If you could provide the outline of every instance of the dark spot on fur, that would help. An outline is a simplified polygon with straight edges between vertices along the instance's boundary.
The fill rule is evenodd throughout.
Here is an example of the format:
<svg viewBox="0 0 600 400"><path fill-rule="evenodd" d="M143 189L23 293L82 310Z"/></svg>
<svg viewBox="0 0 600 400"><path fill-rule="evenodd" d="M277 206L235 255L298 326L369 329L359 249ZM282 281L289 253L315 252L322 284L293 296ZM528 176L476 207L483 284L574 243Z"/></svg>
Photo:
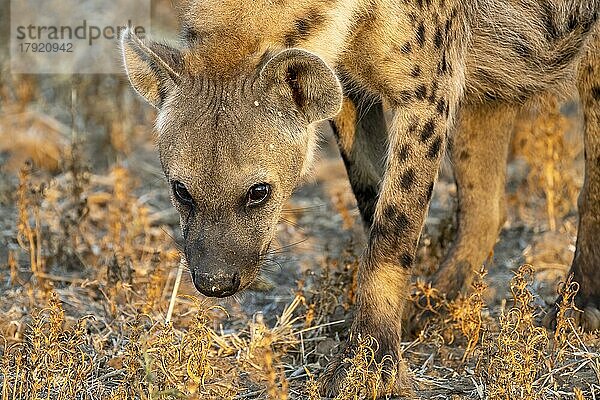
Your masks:
<svg viewBox="0 0 600 400"><path fill-rule="evenodd" d="M447 61L447 57L445 51L444 53L441 60L438 64L438 75L443 75L447 73L449 69L449 65Z"/></svg>
<svg viewBox="0 0 600 400"><path fill-rule="evenodd" d="M412 189L415 183L416 178L414 169L411 168L403 174L401 178L401 186L404 190L408 190Z"/></svg>
<svg viewBox="0 0 600 400"><path fill-rule="evenodd" d="M434 80L431 87L431 92L428 98L429 103L433 105L435 102L439 84L437 80Z"/></svg>
<svg viewBox="0 0 600 400"><path fill-rule="evenodd" d="M446 101L443 97L439 99L437 103L436 109L439 115L444 115L446 108Z"/></svg>
<svg viewBox="0 0 600 400"><path fill-rule="evenodd" d="M425 142L435 134L435 123L433 119L430 119L424 126L421 132L421 142Z"/></svg>
<svg viewBox="0 0 600 400"><path fill-rule="evenodd" d="M403 253L401 257L400 258L400 263L402 267L406 268L410 268L412 265L414 261L414 257L411 254L407 253Z"/></svg>
<svg viewBox="0 0 600 400"><path fill-rule="evenodd" d="M437 49L439 49L442 47L443 41L442 32L439 26L438 26L435 31L434 38L434 44Z"/></svg>
<svg viewBox="0 0 600 400"><path fill-rule="evenodd" d="M298 35L302 38L306 37L314 30L325 21L325 17L316 10L311 10L307 16L299 19L295 22L295 26L298 32Z"/></svg>
<svg viewBox="0 0 600 400"><path fill-rule="evenodd" d="M403 144L401 148L399 154L399 160L400 162L404 162L409 159L410 153L410 145L408 144Z"/></svg>
<svg viewBox="0 0 600 400"><path fill-rule="evenodd" d="M427 88L426 87L424 84L419 84L416 89L415 91L415 95L418 100L424 100L426 96L427 92Z"/></svg>
<svg viewBox="0 0 600 400"><path fill-rule="evenodd" d="M592 98L596 101L600 101L600 86L594 86L593 88L592 86L591 92Z"/></svg>
<svg viewBox="0 0 600 400"><path fill-rule="evenodd" d="M417 13L411 12L409 14L408 12L408 17L413 27L417 25L418 19Z"/></svg>
<svg viewBox="0 0 600 400"><path fill-rule="evenodd" d="M407 214L399 210L393 205L387 205L385 208L379 221L374 221L371 231L370 239L381 240L385 242L386 247L391 247L397 244L397 242L404 232L409 228L410 224Z"/></svg>
<svg viewBox="0 0 600 400"><path fill-rule="evenodd" d="M417 28L416 31L416 41L420 47L423 47L425 43L425 26L423 22L421 22Z"/></svg>
<svg viewBox="0 0 600 400"><path fill-rule="evenodd" d="M391 205L384 210L383 217L393 226L393 231L397 234L404 232L409 226L409 220L407 214L398 210L395 206Z"/></svg>
<svg viewBox="0 0 600 400"><path fill-rule="evenodd" d="M287 33L284 38L284 44L288 47L294 47L301 41L305 40L325 22L326 18L316 9L311 9L307 15L297 19L294 23L294 29Z"/></svg>
<svg viewBox="0 0 600 400"><path fill-rule="evenodd" d="M421 74L421 69L419 65L417 65L412 69L411 74L411 76L414 78L416 78L420 76Z"/></svg>
<svg viewBox="0 0 600 400"><path fill-rule="evenodd" d="M182 27L181 36L181 38L186 42L191 44L195 43L198 39L199 35L197 31L192 27L186 24Z"/></svg>
<svg viewBox="0 0 600 400"><path fill-rule="evenodd" d="M434 141L429 148L429 150L427 156L429 159L433 159L437 158L440 152L442 144L442 139L438 136Z"/></svg>
<svg viewBox="0 0 600 400"><path fill-rule="evenodd" d="M407 42L403 44L400 50L403 54L410 54L412 51L412 46L410 42Z"/></svg>
<svg viewBox="0 0 600 400"><path fill-rule="evenodd" d="M452 19L447 19L446 22L444 32L444 34L448 39L451 32L453 22Z"/></svg>
<svg viewBox="0 0 600 400"><path fill-rule="evenodd" d="M465 161L469 159L470 157L470 155L468 151L466 150L462 150L459 154L459 159L463 161Z"/></svg>

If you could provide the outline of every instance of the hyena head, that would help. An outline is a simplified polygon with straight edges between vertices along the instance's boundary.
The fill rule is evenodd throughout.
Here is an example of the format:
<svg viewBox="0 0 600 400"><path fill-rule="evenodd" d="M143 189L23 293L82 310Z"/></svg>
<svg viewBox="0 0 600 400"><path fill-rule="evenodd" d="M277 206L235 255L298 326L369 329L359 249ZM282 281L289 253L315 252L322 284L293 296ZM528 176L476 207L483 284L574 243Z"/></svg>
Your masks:
<svg viewBox="0 0 600 400"><path fill-rule="evenodd" d="M158 109L157 121L158 149L163 169L170 186L173 204L179 213L184 242L184 256L195 286L202 294L213 297L227 297L248 286L256 277L273 238L284 204L309 168L315 144L314 123L334 116L341 106L342 96L340 85L331 69L316 55L299 49L289 49L274 53L268 52L248 58L234 73L224 74L220 71L201 67L202 56L189 48L178 48L150 41L142 41L129 30L124 33L121 42L126 70L132 85L144 98Z"/></svg>

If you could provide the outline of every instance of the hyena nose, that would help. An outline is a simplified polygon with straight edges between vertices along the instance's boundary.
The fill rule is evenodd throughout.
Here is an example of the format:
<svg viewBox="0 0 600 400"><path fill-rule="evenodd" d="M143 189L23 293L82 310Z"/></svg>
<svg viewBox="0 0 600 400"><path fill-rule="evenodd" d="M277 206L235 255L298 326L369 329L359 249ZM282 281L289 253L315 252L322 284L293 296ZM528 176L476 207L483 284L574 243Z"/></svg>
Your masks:
<svg viewBox="0 0 600 400"><path fill-rule="evenodd" d="M241 280L239 272L209 273L202 272L195 270L192 275L194 285L199 292L208 297L216 297L221 298L230 296L236 293L239 289Z"/></svg>

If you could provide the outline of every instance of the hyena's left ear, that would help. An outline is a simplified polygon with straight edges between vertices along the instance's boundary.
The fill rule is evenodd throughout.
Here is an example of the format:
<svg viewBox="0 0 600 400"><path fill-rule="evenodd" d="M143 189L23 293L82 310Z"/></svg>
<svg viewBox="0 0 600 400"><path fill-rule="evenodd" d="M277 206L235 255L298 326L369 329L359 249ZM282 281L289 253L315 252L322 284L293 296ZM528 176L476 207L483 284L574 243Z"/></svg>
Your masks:
<svg viewBox="0 0 600 400"><path fill-rule="evenodd" d="M321 58L314 54L300 49L289 49L281 52L268 61L261 72L260 77L268 94L277 97L277 100L296 107L305 117L308 123L324 120L335 116L340 110L342 102L342 89L338 79L334 73Z"/></svg>
<svg viewBox="0 0 600 400"><path fill-rule="evenodd" d="M132 28L128 28L122 32L121 41L121 48L126 72L132 85L139 94L155 107L160 108L170 90L180 83L180 76L183 64L183 58L180 51L165 44L151 41L143 40L136 36Z"/></svg>

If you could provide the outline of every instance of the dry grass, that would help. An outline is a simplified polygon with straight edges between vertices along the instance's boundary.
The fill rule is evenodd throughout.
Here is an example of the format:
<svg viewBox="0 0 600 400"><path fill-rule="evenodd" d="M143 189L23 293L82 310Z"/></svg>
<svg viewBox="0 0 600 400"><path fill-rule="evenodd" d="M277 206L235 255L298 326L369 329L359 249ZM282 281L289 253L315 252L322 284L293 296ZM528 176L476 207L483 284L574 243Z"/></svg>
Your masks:
<svg viewBox="0 0 600 400"><path fill-rule="evenodd" d="M556 98L548 97L542 103L537 111L532 116L520 118L516 127L513 150L514 155L524 157L530 167L526 180L523 181L521 191L521 215L526 218L529 213L525 210L524 206L536 206L531 200L537 197L543 197L549 229L554 232L558 226L558 221L570 212L575 209L577 198L581 184L573 172L573 160L579 156L582 151L582 147L579 140L574 143L564 134L571 128L572 122L560 112L560 104Z"/></svg>
<svg viewBox="0 0 600 400"><path fill-rule="evenodd" d="M477 278L472 285L473 289L472 293L467 296L461 295L455 300L451 302L447 305L451 323L454 330L458 330L466 338L467 343L463 360L472 355L479 343L481 333L483 326L483 321L482 312L485 306L483 299L483 295L487 285L485 281L486 272L483 267L478 273Z"/></svg>
<svg viewBox="0 0 600 400"><path fill-rule="evenodd" d="M535 307L533 305L533 296L527 288L533 278L533 267L526 265L519 268L511 283L511 290L513 297L513 306L500 316L500 333L490 341L485 350L487 354L483 366L490 397L505 400L516 398L530 400L540 399L542 393L539 388L534 387L534 382L538 379L545 366L545 350L548 346L549 340L546 330L535 325L534 320Z"/></svg>
<svg viewBox="0 0 600 400"><path fill-rule="evenodd" d="M450 345L460 338L466 342L462 358L463 362L471 357L479 344L484 321L483 311L486 306L482 296L487 286L485 279L487 273L483 267L478 273L472 285L472 292L467 295L461 294L454 300L450 301L446 300L445 296L429 283L418 279L413 288L412 301L417 310L416 319L426 319L428 325L420 333L427 332L427 335L437 335Z"/></svg>

